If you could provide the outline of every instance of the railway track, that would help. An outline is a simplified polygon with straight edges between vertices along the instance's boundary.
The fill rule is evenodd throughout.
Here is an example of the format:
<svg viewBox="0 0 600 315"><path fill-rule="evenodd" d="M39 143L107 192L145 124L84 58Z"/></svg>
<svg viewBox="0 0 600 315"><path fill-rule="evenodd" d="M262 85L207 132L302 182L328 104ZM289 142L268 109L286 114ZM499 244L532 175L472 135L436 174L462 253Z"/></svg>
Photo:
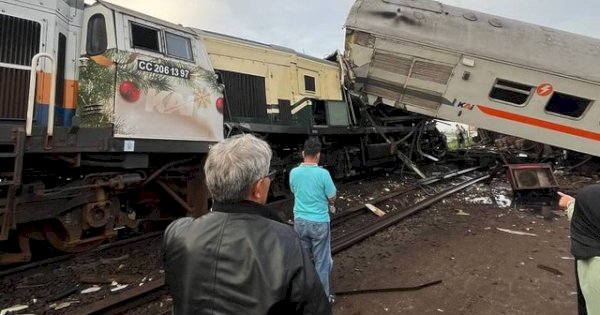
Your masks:
<svg viewBox="0 0 600 315"><path fill-rule="evenodd" d="M416 183L408 187L390 193L370 201L369 204L376 205L391 199L426 187L440 182L454 178L458 176L468 174L476 171L480 169L479 166L467 169L451 172L438 176L431 177L417 181ZM333 217L331 224L333 228L356 217L364 214L369 211L366 205L363 203L340 212L340 213Z"/></svg>
<svg viewBox="0 0 600 315"><path fill-rule="evenodd" d="M488 179L492 176L490 171L452 186L432 196L405 208L375 220L367 226L360 226L332 240L332 253L336 254L402 220L407 217L427 208L457 192ZM85 315L100 314L121 314L156 300L168 293L166 288L165 277L161 276L149 283L90 304L83 305L69 314ZM426 186L462 175L477 171L479 168L471 168L420 181L414 185L391 193L371 201L374 205L398 196L409 191L417 190L421 187ZM333 222L346 218L359 215L364 212L365 205L350 208L334 218ZM164 314L168 314L171 310L167 310Z"/></svg>
<svg viewBox="0 0 600 315"><path fill-rule="evenodd" d="M373 235L386 228L397 223L403 219L429 207L459 191L490 178L491 174L488 173L465 181L455 186L453 186L435 195L418 202L404 209L377 219L367 225L362 225L332 240L332 252L334 255Z"/></svg>
<svg viewBox="0 0 600 315"><path fill-rule="evenodd" d="M29 263L0 271L0 277L4 277L28 271L37 268L70 260L76 258L85 257L110 249L118 248L147 240L161 237L164 231L158 231L149 233L143 235L109 243L100 246L92 250L80 253L63 255Z"/></svg>

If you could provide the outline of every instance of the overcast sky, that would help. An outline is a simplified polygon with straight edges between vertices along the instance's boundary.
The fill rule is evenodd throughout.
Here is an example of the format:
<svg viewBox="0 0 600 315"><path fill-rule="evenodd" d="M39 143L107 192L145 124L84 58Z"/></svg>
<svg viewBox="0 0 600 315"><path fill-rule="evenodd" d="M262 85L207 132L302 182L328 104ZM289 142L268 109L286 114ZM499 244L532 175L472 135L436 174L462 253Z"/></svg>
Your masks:
<svg viewBox="0 0 600 315"><path fill-rule="evenodd" d="M346 17L355 0L168 0L109 0L110 2L176 23L258 41L288 47L321 58L337 49L342 49L344 32L342 28ZM466 8L596 37L600 37L600 19L596 16L600 10L600 1L582 0L443 0L442 3Z"/></svg>

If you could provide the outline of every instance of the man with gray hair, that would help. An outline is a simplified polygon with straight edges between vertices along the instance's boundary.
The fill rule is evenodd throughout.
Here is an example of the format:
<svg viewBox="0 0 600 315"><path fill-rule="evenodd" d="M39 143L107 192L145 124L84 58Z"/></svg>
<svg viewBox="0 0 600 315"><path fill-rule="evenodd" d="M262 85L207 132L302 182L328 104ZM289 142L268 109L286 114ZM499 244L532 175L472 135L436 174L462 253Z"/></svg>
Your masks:
<svg viewBox="0 0 600 315"><path fill-rule="evenodd" d="M271 181L274 173L269 171L272 154L267 143L251 135L243 135L229 138L217 144L210 150L204 167L207 185L213 197L214 204L210 213L199 218L182 218L171 223L165 232L163 248L166 278L173 300L173 314L331 314L331 307L309 257L303 249L300 240L294 230L282 223L277 214L265 206Z"/></svg>

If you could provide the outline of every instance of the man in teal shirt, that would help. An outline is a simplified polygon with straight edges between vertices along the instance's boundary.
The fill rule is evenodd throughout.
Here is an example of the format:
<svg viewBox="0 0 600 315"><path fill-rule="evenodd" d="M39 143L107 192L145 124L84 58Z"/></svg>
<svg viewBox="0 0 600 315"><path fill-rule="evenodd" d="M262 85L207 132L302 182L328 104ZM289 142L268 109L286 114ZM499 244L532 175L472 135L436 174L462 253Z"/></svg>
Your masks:
<svg viewBox="0 0 600 315"><path fill-rule="evenodd" d="M329 211L335 211L333 206L336 196L336 188L328 171L318 165L320 159L321 143L317 138L310 138L304 143L303 158L303 163L290 172L290 186L295 198L294 209L294 228L299 235L303 246L313 258L316 270L325 290L326 295L330 297L330 302L333 302L333 297L330 293L329 279L332 267L330 221Z"/></svg>

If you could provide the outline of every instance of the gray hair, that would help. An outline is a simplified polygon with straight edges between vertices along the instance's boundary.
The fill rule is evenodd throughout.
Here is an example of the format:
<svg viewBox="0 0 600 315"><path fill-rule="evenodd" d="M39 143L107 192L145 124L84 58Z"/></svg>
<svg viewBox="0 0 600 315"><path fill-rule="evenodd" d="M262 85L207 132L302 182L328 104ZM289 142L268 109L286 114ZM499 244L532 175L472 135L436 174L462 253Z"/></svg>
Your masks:
<svg viewBox="0 0 600 315"><path fill-rule="evenodd" d="M270 147L266 142L248 134L236 136L226 139L212 147L209 152L204 168L206 176L206 182L209 190L213 197L214 201L221 202L225 201L230 202L234 202L245 200L248 196L251 185L260 179L268 175L272 153Z"/></svg>

